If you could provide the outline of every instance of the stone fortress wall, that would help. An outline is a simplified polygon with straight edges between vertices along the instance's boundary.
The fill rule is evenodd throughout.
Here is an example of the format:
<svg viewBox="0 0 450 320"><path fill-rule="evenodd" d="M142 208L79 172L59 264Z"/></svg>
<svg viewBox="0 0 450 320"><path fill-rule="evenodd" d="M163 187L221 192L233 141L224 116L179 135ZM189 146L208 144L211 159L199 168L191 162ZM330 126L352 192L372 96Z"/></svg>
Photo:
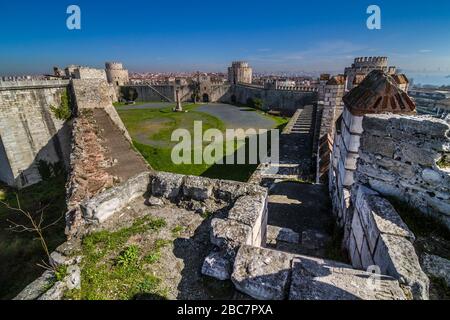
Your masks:
<svg viewBox="0 0 450 320"><path fill-rule="evenodd" d="M446 122L426 117L410 116L415 113L415 106L405 92L401 90L393 78L381 71L374 71L358 86L344 96L345 107L342 116L337 120L329 176L329 185L334 211L340 226L344 228L344 245L354 267L365 269L374 265L378 266L382 273L400 280L401 284L410 287L414 298L428 299L428 279L422 270L413 246L414 236L385 197L392 196L422 210L424 214L435 216L448 225L450 210L448 198L450 172L445 167L441 168L438 164L447 158L450 139L448 134L450 127Z"/></svg>
<svg viewBox="0 0 450 320"><path fill-rule="evenodd" d="M232 87L231 95L231 99L242 104L246 104L248 99L261 99L263 102L263 109L269 110L271 109L280 111L284 114L290 116L295 113L296 110L305 106L313 104L317 99L317 94L314 90L308 91L285 90L271 89L258 86L242 84L239 84Z"/></svg>
<svg viewBox="0 0 450 320"><path fill-rule="evenodd" d="M70 152L71 122L57 119L50 108L60 106L62 94L70 91L69 86L69 81L63 80L48 80L39 81L0 82L0 180L11 186L21 188L41 181L37 163L41 160L52 164L60 162L68 167Z"/></svg>
<svg viewBox="0 0 450 320"><path fill-rule="evenodd" d="M247 62L234 62L228 71L229 83L217 83L213 82L209 79L199 79L199 96L201 102L212 102L235 103L246 104L249 99L262 99L264 104L262 108L269 109L278 110L287 115L291 115L298 109L313 103L317 100L319 88L311 86L307 86L287 87L283 86L265 87L252 85L252 71ZM138 96L136 101L159 101L176 102L175 93L178 88L180 95L180 99L183 103L192 101L193 87L187 84L159 84L153 85L143 84L141 85L125 85L121 86L122 90L126 90L130 88L136 89Z"/></svg>
<svg viewBox="0 0 450 320"><path fill-rule="evenodd" d="M132 141L112 104L116 99L116 93L113 85L106 82L106 74L104 70L82 67L74 67L71 71L72 79L15 81L0 82L0 152L0 180L13 187L22 188L41 181L38 164L43 161L49 164L54 164L60 162L69 170L71 142L72 119L66 121L56 118L55 113L51 108L60 106L62 96L66 93L72 105L72 115L76 114L78 108L101 108L105 110L116 124L127 137L128 141Z"/></svg>

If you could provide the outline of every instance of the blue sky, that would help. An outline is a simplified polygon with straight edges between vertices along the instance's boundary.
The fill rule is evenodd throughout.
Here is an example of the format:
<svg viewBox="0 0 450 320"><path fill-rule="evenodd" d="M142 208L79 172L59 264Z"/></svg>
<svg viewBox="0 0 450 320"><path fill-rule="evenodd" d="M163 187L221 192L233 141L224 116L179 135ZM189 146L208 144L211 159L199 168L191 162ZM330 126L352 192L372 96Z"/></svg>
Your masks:
<svg viewBox="0 0 450 320"><path fill-rule="evenodd" d="M326 0L240 1L231 0L225 1L159 1L139 0L117 1L19 1L2 1L0 5L0 74L21 74L49 72L53 65L81 64L101 67L106 60L120 60L132 71L223 71L232 60L248 60L256 71L342 71L345 66L350 64L354 56L389 55L391 63L411 72L435 71L450 72L450 0L416 1L376 1L354 0L330 1ZM72 32L66 28L66 7L71 4L79 4L82 14L82 30ZM371 3L381 6L382 20L382 29L373 31L366 29L366 9Z"/></svg>

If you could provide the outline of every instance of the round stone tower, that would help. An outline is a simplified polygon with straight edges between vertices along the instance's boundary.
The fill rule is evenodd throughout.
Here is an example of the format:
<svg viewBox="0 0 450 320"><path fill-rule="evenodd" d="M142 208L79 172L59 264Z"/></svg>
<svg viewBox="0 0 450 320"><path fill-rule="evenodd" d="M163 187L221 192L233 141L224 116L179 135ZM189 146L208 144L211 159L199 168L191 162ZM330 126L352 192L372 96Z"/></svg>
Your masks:
<svg viewBox="0 0 450 320"><path fill-rule="evenodd" d="M396 74L396 67L388 67L388 57L381 56L379 57L358 57L354 59L354 63L349 67L345 69L345 75L347 80L346 87L347 92L358 85L371 72L375 70L380 70L390 75Z"/></svg>
<svg viewBox="0 0 450 320"><path fill-rule="evenodd" d="M252 69L247 62L241 61L234 61L236 62L232 62L232 66L228 68L228 79L231 85L232 84L244 83L251 84L252 82Z"/></svg>
<svg viewBox="0 0 450 320"><path fill-rule="evenodd" d="M106 62L105 67L106 65L106 73L108 82L116 86L121 86L127 84L129 81L129 77L128 70L127 70L123 68L123 64L119 62Z"/></svg>

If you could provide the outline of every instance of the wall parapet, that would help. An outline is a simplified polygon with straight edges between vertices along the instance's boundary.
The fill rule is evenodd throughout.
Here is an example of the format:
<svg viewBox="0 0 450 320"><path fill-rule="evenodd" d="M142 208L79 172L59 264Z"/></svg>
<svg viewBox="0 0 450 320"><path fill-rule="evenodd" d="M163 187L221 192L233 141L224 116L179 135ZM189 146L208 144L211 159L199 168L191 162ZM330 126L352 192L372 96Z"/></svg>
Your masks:
<svg viewBox="0 0 450 320"><path fill-rule="evenodd" d="M334 213L344 230L344 245L355 268L365 269L373 265L379 266L381 272L398 279L401 284L410 288L412 296L416 299L428 299L429 280L421 268L418 257L413 245L415 238L386 197L394 197L422 211L425 215L434 216L450 227L450 171L448 165L448 157L450 153L450 126L444 121L429 117L387 114L378 114L352 117L346 108L341 121L342 128L336 132L335 141L331 158L333 163L329 172L329 184ZM353 133L355 141L350 140L349 132ZM350 172L352 179L344 180ZM341 152L345 149L350 152Z"/></svg>
<svg viewBox="0 0 450 320"><path fill-rule="evenodd" d="M415 117L409 116L390 115L371 115L364 118L362 124L363 130L355 180L360 184L365 184L385 196L393 196L418 209L426 215L432 216L443 222L450 230L450 165L450 126L445 121L425 116Z"/></svg>
<svg viewBox="0 0 450 320"><path fill-rule="evenodd" d="M57 80L38 80L16 81L0 81L0 91L9 90L17 90L29 89L52 88L56 88L68 86L70 82L69 80L64 80L61 79Z"/></svg>
<svg viewBox="0 0 450 320"><path fill-rule="evenodd" d="M400 280L401 284L410 288L414 299L428 299L429 280L421 268L418 257L413 246L415 237L388 200L384 199L376 192L361 185L356 185L352 191L352 201L354 208L348 239L346 244L353 267L366 270L372 266L378 266L382 274L388 275Z"/></svg>

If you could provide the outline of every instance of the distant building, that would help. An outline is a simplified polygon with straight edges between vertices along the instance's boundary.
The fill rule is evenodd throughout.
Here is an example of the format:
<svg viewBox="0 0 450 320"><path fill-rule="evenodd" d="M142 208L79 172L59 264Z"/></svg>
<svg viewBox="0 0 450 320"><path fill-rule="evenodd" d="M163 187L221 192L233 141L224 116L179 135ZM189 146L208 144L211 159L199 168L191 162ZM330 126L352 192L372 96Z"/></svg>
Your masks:
<svg viewBox="0 0 450 320"><path fill-rule="evenodd" d="M230 84L234 84L243 83L250 84L252 83L252 79L253 73L252 69L247 62L240 61L237 61L233 62L231 67L228 68L228 79L230 83Z"/></svg>

